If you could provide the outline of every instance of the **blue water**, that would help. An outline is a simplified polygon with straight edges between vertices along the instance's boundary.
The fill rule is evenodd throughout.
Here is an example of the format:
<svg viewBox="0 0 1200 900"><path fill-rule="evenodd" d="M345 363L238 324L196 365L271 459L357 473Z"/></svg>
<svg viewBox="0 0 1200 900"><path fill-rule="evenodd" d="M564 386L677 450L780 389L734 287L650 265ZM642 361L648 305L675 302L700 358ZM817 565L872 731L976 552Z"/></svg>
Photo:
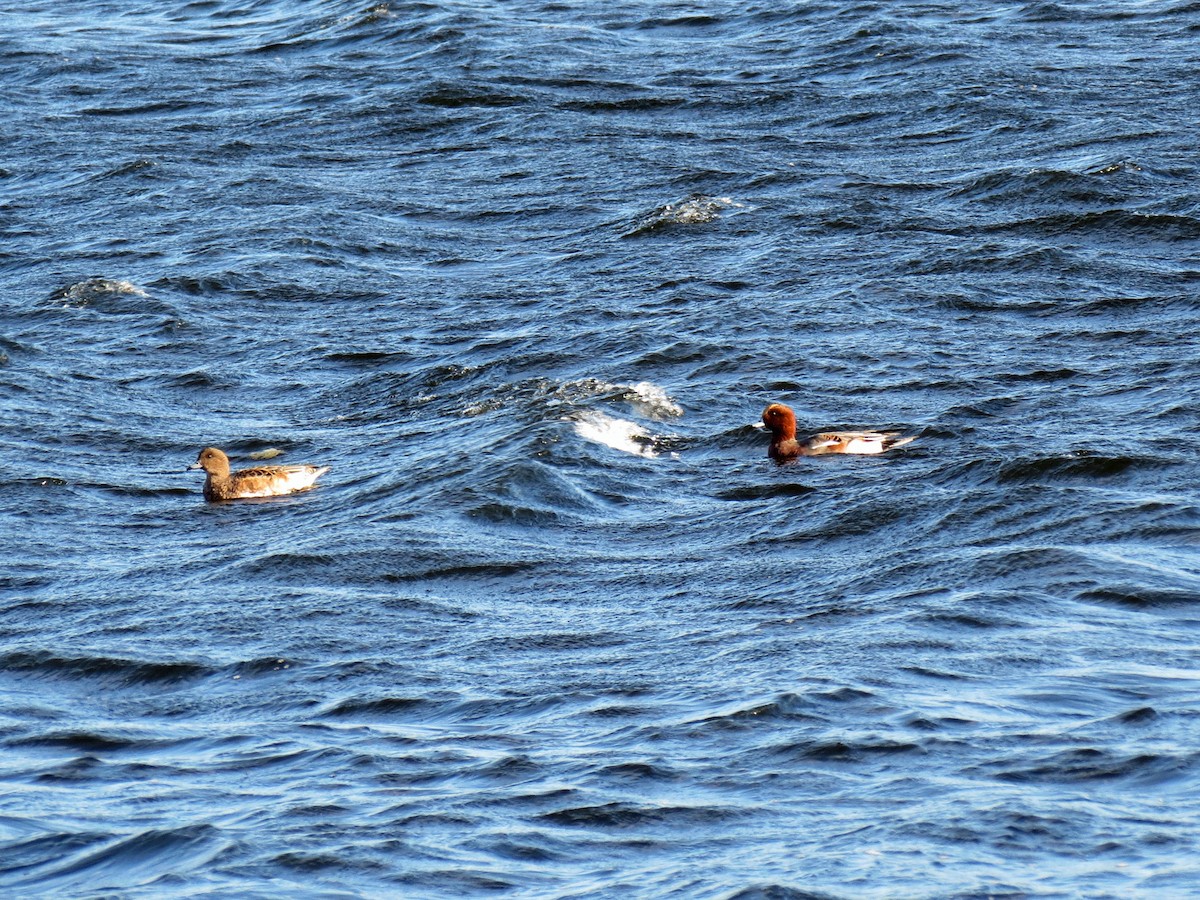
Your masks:
<svg viewBox="0 0 1200 900"><path fill-rule="evenodd" d="M282 897L779 898L1186 897L1200 895L1200 460L1200 172L1196 147L1200 6L1194 3L654 3L34 2L3 8L0 55L0 895L15 897ZM274 500L206 505L190 464L205 445L223 447L240 467L270 448L281 462L332 465L316 490ZM770 463L758 418L769 401L793 405L804 428L891 428L917 438L894 454Z"/></svg>

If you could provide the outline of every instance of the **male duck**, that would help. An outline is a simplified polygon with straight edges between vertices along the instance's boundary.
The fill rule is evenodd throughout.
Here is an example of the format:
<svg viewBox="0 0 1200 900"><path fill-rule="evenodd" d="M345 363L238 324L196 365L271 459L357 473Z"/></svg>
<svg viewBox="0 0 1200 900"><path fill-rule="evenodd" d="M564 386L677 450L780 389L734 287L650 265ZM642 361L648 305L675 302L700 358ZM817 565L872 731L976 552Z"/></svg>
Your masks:
<svg viewBox="0 0 1200 900"><path fill-rule="evenodd" d="M793 411L784 404L774 403L766 408L761 419L772 434L772 438L767 455L780 464L802 456L838 453L853 454L879 454L911 442L915 437L901 437L899 432L879 432L857 431L823 432L801 440L796 439L796 419Z"/></svg>

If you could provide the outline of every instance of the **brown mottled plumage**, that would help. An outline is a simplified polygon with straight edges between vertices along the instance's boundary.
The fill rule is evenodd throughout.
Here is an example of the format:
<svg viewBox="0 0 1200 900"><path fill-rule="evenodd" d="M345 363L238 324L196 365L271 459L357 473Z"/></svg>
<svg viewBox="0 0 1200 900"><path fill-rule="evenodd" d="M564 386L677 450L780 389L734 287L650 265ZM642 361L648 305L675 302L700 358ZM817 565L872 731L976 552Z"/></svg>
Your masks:
<svg viewBox="0 0 1200 900"><path fill-rule="evenodd" d="M311 488L319 477L330 469L309 465L265 466L251 468L231 473L229 461L225 453L216 448L208 447L199 452L197 462L188 469L203 469L207 474L203 489L205 499L213 502L226 500L278 496Z"/></svg>
<svg viewBox="0 0 1200 900"><path fill-rule="evenodd" d="M914 437L900 437L899 432L872 432L852 431L820 433L801 440L796 439L796 420L793 411L783 404L773 403L766 408L762 417L764 423L773 434L767 455L778 463L786 462L801 456L841 453L848 454L878 454L911 442Z"/></svg>

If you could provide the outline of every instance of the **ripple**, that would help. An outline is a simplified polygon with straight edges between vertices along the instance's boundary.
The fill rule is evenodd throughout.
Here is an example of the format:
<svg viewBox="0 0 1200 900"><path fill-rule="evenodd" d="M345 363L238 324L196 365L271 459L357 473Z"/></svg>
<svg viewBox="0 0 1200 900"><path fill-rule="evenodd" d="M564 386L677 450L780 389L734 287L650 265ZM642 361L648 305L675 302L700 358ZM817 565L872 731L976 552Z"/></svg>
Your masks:
<svg viewBox="0 0 1200 900"><path fill-rule="evenodd" d="M141 882L148 882L175 873L185 872L205 866L231 845L214 826L199 824L170 829L143 831L131 836L103 841L105 846L97 848L101 840L88 841L86 845L63 856L63 850L71 850L72 839L38 841L36 856L42 859L22 866L22 876L15 879L5 878L10 887L59 891L75 889L93 890L100 885L125 882L132 877ZM54 850L53 858L44 858L47 850Z"/></svg>
<svg viewBox="0 0 1200 900"><path fill-rule="evenodd" d="M1042 457L1028 457L1007 462L998 469L997 478L1002 482L1021 483L1080 479L1112 478L1133 470L1171 466L1169 461L1152 457L1093 454L1089 452L1078 452L1062 456Z"/></svg>
<svg viewBox="0 0 1200 900"><path fill-rule="evenodd" d="M640 829L659 826L680 827L715 825L740 817L746 813L735 810L704 806L652 806L621 802L614 802L593 806L582 806L565 808L539 816L540 820L558 826L591 829Z"/></svg>
<svg viewBox="0 0 1200 900"><path fill-rule="evenodd" d="M159 662L101 656L62 656L50 651L14 651L0 656L0 667L8 671L37 676L59 677L71 680L90 679L114 680L125 685L155 684L174 684L207 677L215 672L211 666L192 662Z"/></svg>

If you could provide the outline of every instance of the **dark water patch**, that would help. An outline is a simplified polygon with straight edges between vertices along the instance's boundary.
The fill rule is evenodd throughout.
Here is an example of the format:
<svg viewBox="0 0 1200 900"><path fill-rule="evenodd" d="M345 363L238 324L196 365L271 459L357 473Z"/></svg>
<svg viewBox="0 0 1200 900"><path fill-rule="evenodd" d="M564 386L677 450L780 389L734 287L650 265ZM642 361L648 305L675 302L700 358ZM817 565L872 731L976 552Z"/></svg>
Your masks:
<svg viewBox="0 0 1200 900"><path fill-rule="evenodd" d="M94 890L105 884L124 884L132 877L141 882L148 882L173 872L187 871L206 864L222 853L230 845L219 829L209 825L191 825L171 829L147 830L125 838L111 841L103 848L95 849L95 841L64 859L59 857L28 868L24 877L11 881L10 886L17 888L64 891L81 889Z"/></svg>
<svg viewBox="0 0 1200 900"><path fill-rule="evenodd" d="M124 498L138 498L142 499L168 497L193 496L196 494L196 489L182 486L174 487L148 487L137 485L116 485L81 481L72 485L80 491L102 493L113 497ZM169 471L161 474L176 474L172 471Z"/></svg>
<svg viewBox="0 0 1200 900"><path fill-rule="evenodd" d="M1157 294L1144 296L1108 296L1082 299L1074 308L1081 314L1094 315L1119 314L1135 315L1146 313L1152 316L1181 312L1185 313L1196 306L1197 300L1194 296L1164 296ZM1138 331L1115 330L1111 332L1099 332L1096 336L1101 339L1107 339L1111 337L1126 337L1130 339L1156 339L1160 337L1157 330L1144 332Z"/></svg>
<svg viewBox="0 0 1200 900"><path fill-rule="evenodd" d="M637 22L635 27L639 30L678 29L690 29L694 28L707 29L722 23L723 19L709 15L701 15L697 14L663 18L653 17L642 19Z"/></svg>
<svg viewBox="0 0 1200 900"><path fill-rule="evenodd" d="M587 715L603 720L623 720L636 718L647 719L657 715L657 709L652 707L624 704L611 704L588 710Z"/></svg>
<svg viewBox="0 0 1200 900"><path fill-rule="evenodd" d="M538 820L558 826L574 828L624 831L663 827L701 827L718 825L740 818L744 813L735 810L703 806L654 806L625 802L613 802L594 806L569 807L537 816Z"/></svg>
<svg viewBox="0 0 1200 900"><path fill-rule="evenodd" d="M796 483L774 483L770 484L751 485L723 490L715 495L717 499L729 501L740 501L744 502L774 499L780 497L800 497L814 492L818 488Z"/></svg>
<svg viewBox="0 0 1200 900"><path fill-rule="evenodd" d="M679 95L657 96L640 96L598 97L593 99L565 101L559 104L564 110L576 112L600 114L657 112L679 108L688 105L688 99Z"/></svg>
<svg viewBox="0 0 1200 900"><path fill-rule="evenodd" d="M869 535L887 531L891 526L908 518L912 512L889 503L869 501L835 509L823 508L789 522L761 539L764 544L775 546L839 539L854 540Z"/></svg>
<svg viewBox="0 0 1200 900"><path fill-rule="evenodd" d="M166 114L198 114L208 108L206 104L189 101L164 101L162 102L149 102L132 105L88 107L79 109L79 115L102 118L124 118L145 116L156 117Z"/></svg>
<svg viewBox="0 0 1200 900"><path fill-rule="evenodd" d="M954 629L987 629L1006 626L1013 627L1012 622L1002 622L989 618L960 614L943 613L923 616L923 620L936 627L948 627Z"/></svg>
<svg viewBox="0 0 1200 900"><path fill-rule="evenodd" d="M352 771L357 768L372 770L376 769L376 761L370 756L355 753L336 747L317 749L304 749L281 743L254 745L206 766L206 771L216 775L222 773L245 773L249 778L254 772L271 773L310 773L314 771Z"/></svg>
<svg viewBox="0 0 1200 900"><path fill-rule="evenodd" d="M51 574L15 573L11 571L7 573L0 573L0 590L14 594L28 592L34 592L54 584L57 579ZM49 604L46 600L36 602L26 601L22 603L12 604L4 607L9 613L18 611L27 605L33 608L43 607Z"/></svg>
<svg viewBox="0 0 1200 900"><path fill-rule="evenodd" d="M0 885L12 886L30 873L61 859L73 856L108 839L108 834L94 833L67 833L37 834L31 837L14 841L5 841L3 859L0 863Z"/></svg>
<svg viewBox="0 0 1200 900"><path fill-rule="evenodd" d="M1194 761L1187 756L1145 753L1139 754L1121 754L1095 747L1081 747L1061 751L1025 766L1017 767L998 765L994 776L1005 781L1036 784L1049 783L1084 783L1096 781L1126 780L1149 785L1173 780L1183 776Z"/></svg>
<svg viewBox="0 0 1200 900"><path fill-rule="evenodd" d="M55 488L70 487L70 482L64 478L53 476L35 476L26 478L12 479L0 482L0 489L9 488L17 489L26 487L51 489Z"/></svg>
<svg viewBox="0 0 1200 900"><path fill-rule="evenodd" d="M627 763L617 763L603 767L598 774L608 780L612 780L620 783L637 784L648 782L676 782L681 780L683 776L678 770L664 765L639 762L629 762Z"/></svg>
<svg viewBox="0 0 1200 900"><path fill-rule="evenodd" d="M173 292L190 296L216 296L232 290L233 286L225 279L212 275L201 276L189 275L177 275L168 277L163 277L147 283L147 287L165 294Z"/></svg>
<svg viewBox="0 0 1200 900"><path fill-rule="evenodd" d="M309 818L322 821L331 818L339 818L348 815L351 811L348 807L334 803L319 803L293 808L288 810L289 817L304 819Z"/></svg>
<svg viewBox="0 0 1200 900"><path fill-rule="evenodd" d="M410 718L423 712L427 714L431 707L429 701L423 698L395 697L384 697L367 700L349 697L321 713L323 718L340 718L344 717L382 719L399 716L406 718Z"/></svg>
<svg viewBox="0 0 1200 900"><path fill-rule="evenodd" d="M850 703L856 703L876 698L874 692L861 688L844 686L821 691L812 692L811 697L824 701L839 704Z"/></svg>
<svg viewBox="0 0 1200 900"><path fill-rule="evenodd" d="M912 275L921 276L941 276L951 273L970 273L978 277L1002 273L1024 274L1045 271L1071 272L1082 268L1082 263L1069 252L1050 245L1034 246L1023 244L1016 246L991 243L980 245L945 258L912 260L908 267ZM1007 309L1034 312L1055 309L1053 301L1012 299L1006 305Z"/></svg>
<svg viewBox="0 0 1200 900"><path fill-rule="evenodd" d="M722 900L844 900L845 895L841 895L792 887L782 884L765 883L744 888L725 896Z"/></svg>
<svg viewBox="0 0 1200 900"><path fill-rule="evenodd" d="M379 576L382 581L402 583L407 582L458 580L493 582L536 570L540 564L532 562L455 563L427 568L420 566L418 561L417 567L407 571L385 571Z"/></svg>
<svg viewBox="0 0 1200 900"><path fill-rule="evenodd" d="M276 673L294 671L302 665L296 661L280 657L265 657L249 660L224 667L221 674L237 679L266 677Z"/></svg>
<svg viewBox="0 0 1200 900"><path fill-rule="evenodd" d="M987 821L987 827L981 829L967 817L951 814L941 821L922 820L911 823L902 830L906 833L918 833L922 831L935 834L942 841L976 846L986 841L993 841L1008 852L1032 849L1040 844L1044 846L1050 843L1069 842L1077 830L1079 823L1074 816L1037 814L1026 810L1016 811L1002 808L988 811L982 818Z"/></svg>
<svg viewBox="0 0 1200 900"><path fill-rule="evenodd" d="M942 680L958 681L959 680L969 680L970 676L961 673L944 671L939 669L935 669L924 666L909 666L904 668L904 671L921 677Z"/></svg>
<svg viewBox="0 0 1200 900"><path fill-rule="evenodd" d="M1061 381L1068 381L1081 378L1084 374L1074 369L1064 368L1050 370L1040 369L1018 373L1003 373L996 376L996 380L1002 384L1019 384L1027 382L1050 384Z"/></svg>
<svg viewBox="0 0 1200 900"><path fill-rule="evenodd" d="M434 870L422 872L407 872L396 880L399 884L411 886L430 891L441 892L449 890L461 895L476 892L493 895L518 888L519 884L513 880L485 873L456 868Z"/></svg>
<svg viewBox="0 0 1200 900"><path fill-rule="evenodd" d="M1099 587L1083 591L1076 596L1081 602L1111 605L1138 610L1160 610L1167 612L1185 610L1200 604L1200 585L1192 588L1171 588L1146 585L1127 584Z"/></svg>
<svg viewBox="0 0 1200 900"><path fill-rule="evenodd" d="M1067 170L1034 169L1027 171L1003 170L983 173L971 178L953 191L953 196L1000 207L1036 200L1041 204L1055 199L1060 202L1081 203L1103 202L1109 197L1107 183L1095 176Z"/></svg>
<svg viewBox="0 0 1200 900"><path fill-rule="evenodd" d="M816 712L812 702L799 695L787 694L767 703L756 705L700 720L696 724L704 727L717 729L770 728L774 725L792 722L824 721L824 716Z"/></svg>
<svg viewBox="0 0 1200 900"><path fill-rule="evenodd" d="M1035 298L967 296L950 294L936 301L938 306L953 312L976 313L992 313L996 312L1007 313L1052 314L1060 312L1060 306L1055 300L1046 298Z"/></svg>
<svg viewBox="0 0 1200 900"><path fill-rule="evenodd" d="M923 752L921 745L915 743L878 738L863 737L851 740L806 740L798 742L783 742L770 747L768 751L772 756L821 762L858 763L880 756L919 754Z"/></svg>
<svg viewBox="0 0 1200 900"><path fill-rule="evenodd" d="M139 159L122 165L103 173L99 177L103 179L116 178L141 173L141 177L150 177L157 165L153 160Z"/></svg>
<svg viewBox="0 0 1200 900"><path fill-rule="evenodd" d="M609 633L586 634L571 632L564 633L542 633L511 635L489 639L481 644L473 645L476 650L492 650L501 649L514 653L574 653L582 651L622 647L628 640L620 635Z"/></svg>
<svg viewBox="0 0 1200 900"><path fill-rule="evenodd" d="M125 751L153 751L165 749L175 746L178 742L173 739L156 739L141 735L134 737L121 736L116 734L88 731L52 731L47 733L9 739L5 742L15 747L23 746L57 748L87 754L110 754Z"/></svg>
<svg viewBox="0 0 1200 900"><path fill-rule="evenodd" d="M388 369L401 365L409 364L413 360L413 356L408 352L368 351L330 351L325 354L325 360L343 365L351 369L365 369L369 370Z"/></svg>
<svg viewBox="0 0 1200 900"><path fill-rule="evenodd" d="M1016 222L1006 222L987 226L983 231L990 233L1013 231L1021 233L1055 236L1104 236L1137 240L1151 239L1164 242L1193 241L1200 236L1200 219L1189 216L1133 212L1122 209L1072 214L1058 213Z"/></svg>
<svg viewBox="0 0 1200 900"><path fill-rule="evenodd" d="M329 569L340 562L332 553L313 553L279 552L258 557L248 562L244 567L246 575L257 576L287 573L289 577L311 576Z"/></svg>
<svg viewBox="0 0 1200 900"><path fill-rule="evenodd" d="M546 842L542 834L536 832L526 835L517 835L488 842L484 847L488 853L494 854L503 859L511 860L522 864L538 863L564 862L569 858L568 853L543 846Z"/></svg>
<svg viewBox="0 0 1200 900"><path fill-rule="evenodd" d="M1159 713L1152 707L1139 707L1122 713L1115 717L1115 721L1124 724L1140 724L1151 723L1159 718Z"/></svg>
<svg viewBox="0 0 1200 900"><path fill-rule="evenodd" d="M159 662L104 656L61 656L51 651L13 651L0 656L0 668L6 671L37 677L59 678L69 680L108 680L127 685L160 684L166 685L186 683L212 675L216 670L207 665L191 662Z"/></svg>
<svg viewBox="0 0 1200 900"><path fill-rule="evenodd" d="M498 91L482 86L452 85L444 85L422 94L417 102L427 106L455 109L464 108L500 108L521 105L529 102L528 98L520 95Z"/></svg>
<svg viewBox="0 0 1200 900"><path fill-rule="evenodd" d="M222 389L230 389L236 386L236 382L219 376L209 371L200 369L181 373L169 377L166 382L166 387L181 389L201 389L205 390Z"/></svg>
<svg viewBox="0 0 1200 900"><path fill-rule="evenodd" d="M797 598L791 594L785 593L739 598L729 603L728 608L732 610L778 610L782 612L791 612L796 608ZM817 614L808 615L835 615L844 614L845 610L826 609Z"/></svg>
<svg viewBox="0 0 1200 900"><path fill-rule="evenodd" d="M106 762L93 755L81 755L60 764L44 768L35 775L32 781L51 788L56 787L69 788L77 784L84 784L92 782L98 778L111 772L111 766Z"/></svg>
<svg viewBox="0 0 1200 900"><path fill-rule="evenodd" d="M340 873L348 875L378 873L386 872L387 866L381 861L350 858L349 852L323 853L296 851L289 851L273 858L272 863L289 870L308 875L319 875L326 877Z"/></svg>
<svg viewBox="0 0 1200 900"><path fill-rule="evenodd" d="M480 769L475 773L481 778L506 782L518 781L523 782L546 771L541 763L526 755L510 755L493 761Z"/></svg>
<svg viewBox="0 0 1200 900"><path fill-rule="evenodd" d="M1001 483L1031 483L1060 481L1106 479L1117 477L1131 471L1169 466L1170 462L1159 458L1118 455L1106 455L1084 451L1078 451L1067 455L1046 457L1029 457L1012 460L1001 465L995 475Z"/></svg>

